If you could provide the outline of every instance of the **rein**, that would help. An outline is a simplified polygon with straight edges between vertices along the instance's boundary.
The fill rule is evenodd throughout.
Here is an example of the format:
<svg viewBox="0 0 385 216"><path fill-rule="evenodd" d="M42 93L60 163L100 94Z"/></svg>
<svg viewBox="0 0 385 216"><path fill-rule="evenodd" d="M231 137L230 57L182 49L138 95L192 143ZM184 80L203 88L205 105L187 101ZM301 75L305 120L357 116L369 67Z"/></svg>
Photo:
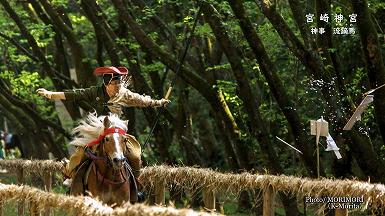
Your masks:
<svg viewBox="0 0 385 216"><path fill-rule="evenodd" d="M108 161L108 158L106 157L100 157L95 155L97 154L95 154L88 148L86 148L85 151L86 156L93 161L97 160L101 160Z"/></svg>
<svg viewBox="0 0 385 216"><path fill-rule="evenodd" d="M108 162L108 157L99 157L94 154L89 148L86 148L85 152L87 157L93 161L91 166L94 172L97 176L97 179L103 183L105 182L106 183L110 185L115 185L124 183L128 180L127 179L124 174L123 174L121 169L119 170L121 174L122 177L123 175L123 180L121 181L113 181L107 178L98 171L96 167L95 161L100 160L105 161L103 162Z"/></svg>
<svg viewBox="0 0 385 216"><path fill-rule="evenodd" d="M112 127L113 128L108 128L104 130L103 134L102 134L96 139L90 142L86 145L85 152L86 156L93 161L92 166L92 168L94 172L97 176L97 180L102 182L100 183L106 183L110 185L116 185L124 183L128 180L122 172L122 169L119 170L120 174L123 178L123 180L119 181L114 181L107 178L98 171L96 167L95 161L103 161L107 163L109 162L109 158L108 156L100 157L93 153L89 147L91 147L95 145L100 144L107 135L115 133L120 133L118 134L125 135L126 131L120 128ZM103 145L103 154L105 154L104 147Z"/></svg>
<svg viewBox="0 0 385 216"><path fill-rule="evenodd" d="M104 183L106 183L110 185L116 185L124 183L128 180L127 179L124 174L123 174L121 169L119 170L121 175L123 178L123 180L119 181L113 181L109 179L108 179L97 170L96 167L95 163L92 163L92 168L95 173L97 176L97 180L101 181L102 185Z"/></svg>

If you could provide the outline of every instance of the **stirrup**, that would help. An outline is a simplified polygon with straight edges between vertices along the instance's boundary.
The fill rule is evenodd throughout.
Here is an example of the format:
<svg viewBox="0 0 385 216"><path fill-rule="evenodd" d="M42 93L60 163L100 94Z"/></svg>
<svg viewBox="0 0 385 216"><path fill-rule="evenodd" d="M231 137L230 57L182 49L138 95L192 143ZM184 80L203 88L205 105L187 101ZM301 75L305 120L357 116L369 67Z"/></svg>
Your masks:
<svg viewBox="0 0 385 216"><path fill-rule="evenodd" d="M145 201L146 195L144 192L141 191L137 193L138 199L137 203L138 201L140 203Z"/></svg>

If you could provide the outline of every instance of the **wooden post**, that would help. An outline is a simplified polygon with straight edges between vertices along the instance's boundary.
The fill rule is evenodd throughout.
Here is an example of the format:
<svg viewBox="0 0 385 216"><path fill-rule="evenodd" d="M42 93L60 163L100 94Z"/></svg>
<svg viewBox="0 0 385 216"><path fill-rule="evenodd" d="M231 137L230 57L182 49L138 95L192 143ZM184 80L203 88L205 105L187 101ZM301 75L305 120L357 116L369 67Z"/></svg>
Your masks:
<svg viewBox="0 0 385 216"><path fill-rule="evenodd" d="M202 192L203 194L203 200L205 208L210 211L214 211L216 210L215 203L215 195L213 191L207 188L204 188Z"/></svg>
<svg viewBox="0 0 385 216"><path fill-rule="evenodd" d="M320 159L319 148L319 144L317 141L316 145L317 159L317 178L320 178Z"/></svg>
<svg viewBox="0 0 385 216"><path fill-rule="evenodd" d="M39 214L38 209L37 211L37 207L34 201L31 200L29 203L29 208L30 216L38 216Z"/></svg>
<svg viewBox="0 0 385 216"><path fill-rule="evenodd" d="M319 140L320 136L328 137L328 122L324 120L322 116L320 117L322 118L315 121L316 120L311 120L310 123L311 135L316 135L316 141L317 159L317 178L321 177L320 176L320 170L319 151Z"/></svg>
<svg viewBox="0 0 385 216"><path fill-rule="evenodd" d="M24 183L24 175L23 168L18 168L17 171L17 183L20 185ZM18 215L20 216L24 215L24 203L25 202L21 201L19 202L18 203Z"/></svg>
<svg viewBox="0 0 385 216"><path fill-rule="evenodd" d="M275 214L274 208L275 204L275 195L271 186L269 186L265 191L264 189L263 196L263 216L274 216Z"/></svg>
<svg viewBox="0 0 385 216"><path fill-rule="evenodd" d="M5 201L0 201L0 216L3 216L4 215L3 210L4 206L3 208L4 202Z"/></svg>
<svg viewBox="0 0 385 216"><path fill-rule="evenodd" d="M23 168L18 168L17 171L17 183L20 185L24 183L24 175Z"/></svg>
<svg viewBox="0 0 385 216"><path fill-rule="evenodd" d="M317 178L320 178L320 162L319 145L319 138L321 134L322 125L321 123L317 123L316 125L317 129L316 142L317 158ZM322 116L321 119L322 120L323 120Z"/></svg>
<svg viewBox="0 0 385 216"><path fill-rule="evenodd" d="M165 205L165 188L166 182L163 180L155 182L155 204L160 205Z"/></svg>
<svg viewBox="0 0 385 216"><path fill-rule="evenodd" d="M335 216L348 216L348 209L335 209Z"/></svg>
<svg viewBox="0 0 385 216"><path fill-rule="evenodd" d="M45 191L50 192L52 189L52 172L49 171L44 173L44 183ZM51 209L47 207L44 213L44 216L50 216L51 214Z"/></svg>

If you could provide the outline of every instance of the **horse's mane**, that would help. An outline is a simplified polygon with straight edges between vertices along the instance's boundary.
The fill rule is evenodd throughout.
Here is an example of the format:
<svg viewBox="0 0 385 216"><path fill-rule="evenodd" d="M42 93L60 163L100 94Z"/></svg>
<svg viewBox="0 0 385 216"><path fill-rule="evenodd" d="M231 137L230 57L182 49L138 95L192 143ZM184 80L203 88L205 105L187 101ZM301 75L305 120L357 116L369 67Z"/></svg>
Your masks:
<svg viewBox="0 0 385 216"><path fill-rule="evenodd" d="M91 113L78 123L80 124L72 130L72 134L76 136L74 138L70 143L70 145L80 146L84 146L90 142L93 141L103 134L105 128L104 125L103 121L106 116L99 116L98 118L96 113ZM111 125L110 127L117 127L127 131L127 121L125 121L121 120L116 114L111 113L107 116L110 121Z"/></svg>

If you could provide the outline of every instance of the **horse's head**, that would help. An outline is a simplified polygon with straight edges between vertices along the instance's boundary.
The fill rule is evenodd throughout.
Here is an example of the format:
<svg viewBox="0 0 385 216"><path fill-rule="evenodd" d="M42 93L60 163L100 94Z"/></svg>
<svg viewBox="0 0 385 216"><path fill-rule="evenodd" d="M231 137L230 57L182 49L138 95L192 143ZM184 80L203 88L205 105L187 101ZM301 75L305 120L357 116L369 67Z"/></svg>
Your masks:
<svg viewBox="0 0 385 216"><path fill-rule="evenodd" d="M121 168L122 167L125 160L126 159L124 155L126 150L125 143L125 131L120 128L114 127L111 123L107 115L104 119L103 123L104 125L105 131L108 131L105 135L103 142L103 144L98 146L103 147L104 156L108 158L109 161L112 165L113 169L117 170Z"/></svg>

